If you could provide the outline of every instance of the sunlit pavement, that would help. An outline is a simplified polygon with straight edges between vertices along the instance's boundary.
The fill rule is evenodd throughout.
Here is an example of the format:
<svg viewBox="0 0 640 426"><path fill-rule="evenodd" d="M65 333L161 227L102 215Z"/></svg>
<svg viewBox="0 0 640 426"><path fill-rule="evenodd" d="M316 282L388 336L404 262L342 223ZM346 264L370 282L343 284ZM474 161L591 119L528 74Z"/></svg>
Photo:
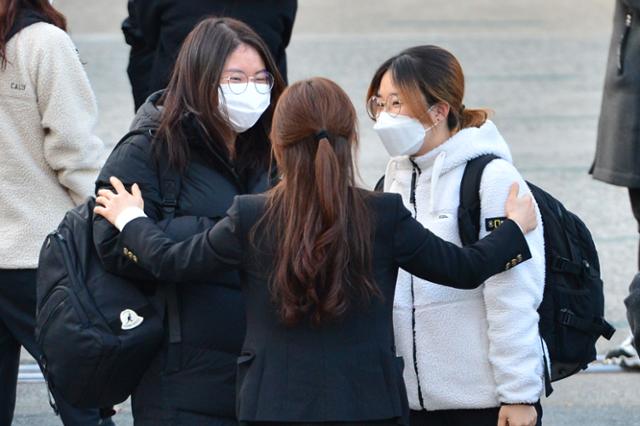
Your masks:
<svg viewBox="0 0 640 426"><path fill-rule="evenodd" d="M388 157L372 130L364 109L366 87L375 69L384 59L406 47L419 44L437 44L450 50L460 59L466 74L466 107L485 106L495 110L494 120L512 148L515 163L528 179L548 190L583 218L592 231L599 249L606 290L606 316L619 330L611 342L601 342L598 352L603 353L625 338L628 331L622 302L635 269L637 246L636 226L632 218L625 190L593 181L587 174L595 148L595 138L611 25L613 2L604 0L575 0L526 2L509 0L456 0L447 2L428 0L300 0L299 13L288 55L290 81L317 75L333 78L348 91L358 110L361 124L360 170L365 185L371 187L383 172ZM133 112L126 71L128 50L119 31L119 24L125 12L126 0L59 0L54 3L68 15L72 34L98 97L101 115L97 132L108 144L113 144L127 131ZM640 424L640 375L598 364L592 370L557 383L555 394L543 401L545 425L607 426ZM61 423L50 413L44 385L38 381L32 367L24 367L23 372L35 375L36 382L20 382L14 425L53 425ZM131 425L129 404L124 404L116 418L118 424Z"/></svg>

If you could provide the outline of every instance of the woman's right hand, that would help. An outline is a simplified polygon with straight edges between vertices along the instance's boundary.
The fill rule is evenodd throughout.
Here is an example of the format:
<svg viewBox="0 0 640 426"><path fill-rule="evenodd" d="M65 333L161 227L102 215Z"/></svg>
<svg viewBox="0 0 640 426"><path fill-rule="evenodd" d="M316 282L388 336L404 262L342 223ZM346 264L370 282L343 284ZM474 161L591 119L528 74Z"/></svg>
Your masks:
<svg viewBox="0 0 640 426"><path fill-rule="evenodd" d="M119 215L129 208L136 208L142 210L144 207L144 202L139 188L137 184L133 184L131 194L127 191L123 183L117 177L111 177L110 182L116 192L106 189L99 189L96 201L95 213L102 216L115 226Z"/></svg>
<svg viewBox="0 0 640 426"><path fill-rule="evenodd" d="M520 227L525 234L531 231L537 227L536 211L534 205L533 198L531 194L518 197L519 187L519 183L515 182L511 185L509 194L505 204L505 209L507 218L515 221Z"/></svg>

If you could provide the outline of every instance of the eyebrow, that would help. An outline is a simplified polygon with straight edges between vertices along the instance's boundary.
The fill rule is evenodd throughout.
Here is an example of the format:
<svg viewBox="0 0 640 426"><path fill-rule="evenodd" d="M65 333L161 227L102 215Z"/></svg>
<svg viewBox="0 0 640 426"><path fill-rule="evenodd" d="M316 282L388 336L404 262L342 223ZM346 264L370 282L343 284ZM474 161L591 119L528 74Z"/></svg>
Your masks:
<svg viewBox="0 0 640 426"><path fill-rule="evenodd" d="M391 92L393 93L389 93L387 97L391 96L392 95L398 96L400 95L396 92ZM381 97L379 90L378 92L376 92L375 96L377 97Z"/></svg>
<svg viewBox="0 0 640 426"><path fill-rule="evenodd" d="M244 70L236 68L231 68L223 70L223 72L243 72L244 74ZM264 68L254 73L257 74L263 72L267 72L269 71L265 68Z"/></svg>

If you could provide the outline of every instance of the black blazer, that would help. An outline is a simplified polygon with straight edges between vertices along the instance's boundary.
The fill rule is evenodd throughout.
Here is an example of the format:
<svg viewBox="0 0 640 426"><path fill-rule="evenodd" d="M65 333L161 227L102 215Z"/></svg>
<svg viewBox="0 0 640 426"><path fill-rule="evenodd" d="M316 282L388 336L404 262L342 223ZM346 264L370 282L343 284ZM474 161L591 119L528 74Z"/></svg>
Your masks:
<svg viewBox="0 0 640 426"><path fill-rule="evenodd" d="M373 219L373 272L375 280L384 295L384 301L375 299L367 306L354 307L338 322L314 328L305 322L290 328L280 322L268 289L268 277L276 254L268 247L274 245L264 240L255 246L248 241L248 234L264 212L266 196L262 195L237 196L225 219L213 228L186 241L174 243L149 219L142 218L131 221L122 231L122 241L137 257L137 263L159 278L180 282L217 273L226 268L240 268L246 307L247 331L241 355L238 360L237 411L239 420L283 422L361 421L397 418L400 424L408 409L402 374L403 362L395 353L392 325L392 311L397 272L400 267L421 278L457 288L470 289L478 286L492 275L531 257L526 241L516 222L508 220L496 231L472 246L462 248L439 238L413 219L397 194L369 193L368 200ZM258 228L256 235L266 235Z"/></svg>

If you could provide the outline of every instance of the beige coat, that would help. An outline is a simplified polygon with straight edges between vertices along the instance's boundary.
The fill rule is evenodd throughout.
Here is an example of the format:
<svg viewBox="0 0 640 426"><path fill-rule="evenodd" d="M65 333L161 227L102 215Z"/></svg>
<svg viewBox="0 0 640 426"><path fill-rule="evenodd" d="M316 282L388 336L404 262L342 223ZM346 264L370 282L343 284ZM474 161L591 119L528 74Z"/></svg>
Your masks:
<svg viewBox="0 0 640 426"><path fill-rule="evenodd" d="M54 229L68 210L94 192L94 181L105 157L105 147L101 140L93 134L97 116L97 103L75 47L67 34L55 26L45 23L36 23L25 28L10 39L7 45L7 66L0 71L0 269L36 268L41 244L48 233Z"/></svg>

